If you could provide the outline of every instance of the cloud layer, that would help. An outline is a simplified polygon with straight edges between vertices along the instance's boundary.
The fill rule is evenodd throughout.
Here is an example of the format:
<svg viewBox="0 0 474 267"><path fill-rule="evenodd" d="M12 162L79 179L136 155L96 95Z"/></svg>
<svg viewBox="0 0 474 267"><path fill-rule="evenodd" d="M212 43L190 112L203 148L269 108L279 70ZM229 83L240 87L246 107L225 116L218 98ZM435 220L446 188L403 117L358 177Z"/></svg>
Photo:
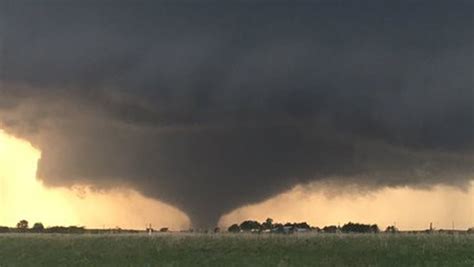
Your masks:
<svg viewBox="0 0 474 267"><path fill-rule="evenodd" d="M356 183L371 186L429 186L437 184L466 185L474 176L474 101L472 13L474 5L467 1L456 1L445 4L417 1L404 3L369 1L363 5L329 1L307 2L303 4L230 2L226 4L210 3L129 2L125 1L93 3L76 1L35 3L26 0L3 4L0 23L2 53L0 59L0 123L7 131L30 141L43 152L38 174L48 185L65 186L80 182L93 184L99 187L128 186L177 206L188 213L196 226L213 225L222 214L242 205L263 200L300 183L332 178L344 183Z"/></svg>

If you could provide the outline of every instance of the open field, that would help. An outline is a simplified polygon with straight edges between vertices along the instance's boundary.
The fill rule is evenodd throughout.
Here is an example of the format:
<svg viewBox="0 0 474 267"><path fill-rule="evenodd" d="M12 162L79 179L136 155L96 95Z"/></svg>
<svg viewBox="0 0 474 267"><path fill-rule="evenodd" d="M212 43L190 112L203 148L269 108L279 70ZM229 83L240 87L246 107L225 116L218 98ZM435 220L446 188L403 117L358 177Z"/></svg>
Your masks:
<svg viewBox="0 0 474 267"><path fill-rule="evenodd" d="M474 266L474 235L422 234L365 234L354 235L346 234L307 234L285 235L231 234L177 234L135 235L92 235L8 234L0 235L0 266L172 266L415 266Z"/></svg>

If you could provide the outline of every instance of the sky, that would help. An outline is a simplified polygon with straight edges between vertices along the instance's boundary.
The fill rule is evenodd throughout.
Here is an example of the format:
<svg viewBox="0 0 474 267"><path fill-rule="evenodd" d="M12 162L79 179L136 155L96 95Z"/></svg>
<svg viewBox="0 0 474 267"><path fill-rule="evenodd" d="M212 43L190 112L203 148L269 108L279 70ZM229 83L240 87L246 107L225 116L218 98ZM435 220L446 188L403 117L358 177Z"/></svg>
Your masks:
<svg viewBox="0 0 474 267"><path fill-rule="evenodd" d="M101 199L102 209L118 216L113 221L136 227L143 221L154 221L158 224L171 223L166 218L173 218L176 227L208 227L231 220L272 213L274 217L303 219L328 223L345 219L395 221L394 215L380 216L380 209L388 210L387 214L398 214L406 227L419 227L428 223L409 219L414 213L399 213L406 208L416 209L407 199L435 199L437 209L431 214L444 226L454 205L456 221L465 226L472 224L472 182L474 178L474 46L472 33L474 4L469 1L370 1L355 3L332 0L290 2L282 1L62 1L48 0L40 1L0 1L0 125L5 143L20 142L35 152L28 164L28 175L17 176L2 166L2 199L19 199L18 182L21 178L39 193L38 198L71 212L70 221L96 226L103 224L87 211L89 199ZM327 212L354 197L362 211L357 214L342 209L338 214ZM119 215L123 201L147 208L134 214L133 204ZM299 203L297 210L286 207L287 196ZM309 211L313 205L326 212L319 215ZM90 197L77 201L77 190ZM372 198L379 206L369 209Z"/></svg>
<svg viewBox="0 0 474 267"><path fill-rule="evenodd" d="M0 225L14 226L20 219L27 219L30 223L41 222L46 226L65 225L85 226L96 229L126 228L143 230L150 225L156 229L168 227L174 230L187 230L192 228L189 218L182 212L158 200L148 198L130 188L114 188L106 190L95 190L91 185L77 184L72 187L47 187L36 178L37 164L42 154L27 142L0 132L0 211ZM246 220L254 220L263 221L270 216L276 222L307 222L314 226L341 225L350 221L371 224L377 223L382 229L387 226L394 225L403 230L414 230L427 229L431 222L436 229L465 229L472 226L474 219L474 182L468 190L463 192L456 188L439 186L432 189L389 188L368 192L363 188L351 186L344 187L342 192L333 192L330 185L323 183L315 183L305 186L298 186L277 196L257 204L241 207L223 216L217 224L224 229L232 224Z"/></svg>
<svg viewBox="0 0 474 267"><path fill-rule="evenodd" d="M176 230L189 229L190 225L189 218L182 212L170 206L155 200L145 197L138 192L129 188L118 187L105 191L96 190L89 185L77 184L72 187L48 188L36 176L37 164L41 157L41 152L32 147L29 143L0 132L0 190L0 225L14 226L20 219L27 219L30 223L41 222L47 227L54 226L85 226L89 228L102 229L121 228L142 230L151 225L158 230L162 227L171 226Z"/></svg>

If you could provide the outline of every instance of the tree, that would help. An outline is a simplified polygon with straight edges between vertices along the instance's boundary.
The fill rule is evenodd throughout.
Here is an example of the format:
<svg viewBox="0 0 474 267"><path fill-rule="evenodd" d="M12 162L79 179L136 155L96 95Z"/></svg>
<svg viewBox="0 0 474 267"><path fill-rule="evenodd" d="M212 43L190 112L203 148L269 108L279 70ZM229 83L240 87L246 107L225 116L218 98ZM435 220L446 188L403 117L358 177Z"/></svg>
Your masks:
<svg viewBox="0 0 474 267"><path fill-rule="evenodd" d="M32 228L33 231L36 232L40 232L44 231L44 225L41 223L35 223Z"/></svg>
<svg viewBox="0 0 474 267"><path fill-rule="evenodd" d="M377 224L374 224L370 226L370 232L373 233L379 233L380 231L380 230Z"/></svg>
<svg viewBox="0 0 474 267"><path fill-rule="evenodd" d="M293 226L300 229L311 230L311 226L308 223L304 222L300 222L302 223L295 223Z"/></svg>
<svg viewBox="0 0 474 267"><path fill-rule="evenodd" d="M376 224L372 225L369 225L356 223L348 222L350 223L346 224L341 228L342 232L347 233L378 233L379 231L379 229L377 225Z"/></svg>
<svg viewBox="0 0 474 267"><path fill-rule="evenodd" d="M388 226L385 231L387 233L397 233L400 231L394 226Z"/></svg>
<svg viewBox="0 0 474 267"><path fill-rule="evenodd" d="M28 221L24 220L21 220L21 221L17 223L17 228L20 230L27 230L28 228Z"/></svg>
<svg viewBox="0 0 474 267"><path fill-rule="evenodd" d="M323 232L326 233L337 233L339 229L338 226L331 225L333 226L326 226L323 228Z"/></svg>
<svg viewBox="0 0 474 267"><path fill-rule="evenodd" d="M228 228L228 232L235 233L239 233L241 230L242 229L238 226L240 225L234 224L232 225Z"/></svg>
<svg viewBox="0 0 474 267"><path fill-rule="evenodd" d="M269 218L268 217L264 223L262 223L262 229L265 230L271 230L273 227L273 219Z"/></svg>
<svg viewBox="0 0 474 267"><path fill-rule="evenodd" d="M249 221L244 221L240 226L241 230L246 231L260 231L262 227L260 223L256 221L255 221L247 220Z"/></svg>

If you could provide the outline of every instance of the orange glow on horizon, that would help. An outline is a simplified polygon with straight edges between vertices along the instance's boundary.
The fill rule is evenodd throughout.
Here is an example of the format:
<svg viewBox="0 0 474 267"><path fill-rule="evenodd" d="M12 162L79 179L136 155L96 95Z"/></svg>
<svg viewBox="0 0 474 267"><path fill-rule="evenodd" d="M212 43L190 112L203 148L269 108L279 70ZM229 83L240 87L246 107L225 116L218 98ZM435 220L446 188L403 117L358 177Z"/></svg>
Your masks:
<svg viewBox="0 0 474 267"><path fill-rule="evenodd" d="M187 229L190 223L186 215L173 207L143 196L134 190L122 188L117 188L103 192L92 191L89 186L75 186L71 188L49 188L44 186L41 181L36 179L37 163L41 156L40 152L34 148L29 143L10 136L0 130L0 225L14 226L20 219L26 219L32 224L36 222L41 222L46 226L62 225L67 226L73 225L91 228L113 228L118 227L136 229L144 229L147 224L152 223L153 227L170 227L174 229Z"/></svg>
<svg viewBox="0 0 474 267"><path fill-rule="evenodd" d="M297 186L293 189L283 194L258 204L246 206L236 210L222 217L220 224L226 226L238 221L253 219L264 221L268 216L279 222L301 222L305 221L315 226L342 225L350 221L369 224L377 224L383 230L390 225L395 225L402 230L419 230L428 229L431 221L437 229L451 229L454 223L455 229L464 230L474 226L474 181L468 191L462 191L456 188L444 186L437 186L429 190L415 189L406 187L394 188L386 188L372 192L345 191L332 195L328 195L324 184L319 184L320 188L316 191L309 191L301 186Z"/></svg>
<svg viewBox="0 0 474 267"><path fill-rule="evenodd" d="M182 212L175 208L158 201L145 197L138 192L127 188L116 188L106 191L96 192L86 185L77 185L72 188L49 188L36 178L37 164L42 154L27 142L8 135L0 130L0 225L13 226L21 219L26 219L31 223L42 222L46 226L62 225L67 226L71 225L84 226L88 228L113 228L117 227L136 229L143 229L150 222L154 228L167 227L177 230L190 228L189 218ZM305 221L316 226L344 224L349 221L367 223L376 223L382 228L395 223L401 230L418 229L426 229L431 221L438 228L451 229L453 221L456 229L465 229L474 226L474 182L466 192L446 186L438 186L430 190L421 190L403 187L399 188L387 188L368 193L360 193L349 191L329 196L325 193L332 189L323 185L316 191L300 186L264 202L239 208L222 217L219 225L226 226L248 219L263 221L268 217L281 222Z"/></svg>

